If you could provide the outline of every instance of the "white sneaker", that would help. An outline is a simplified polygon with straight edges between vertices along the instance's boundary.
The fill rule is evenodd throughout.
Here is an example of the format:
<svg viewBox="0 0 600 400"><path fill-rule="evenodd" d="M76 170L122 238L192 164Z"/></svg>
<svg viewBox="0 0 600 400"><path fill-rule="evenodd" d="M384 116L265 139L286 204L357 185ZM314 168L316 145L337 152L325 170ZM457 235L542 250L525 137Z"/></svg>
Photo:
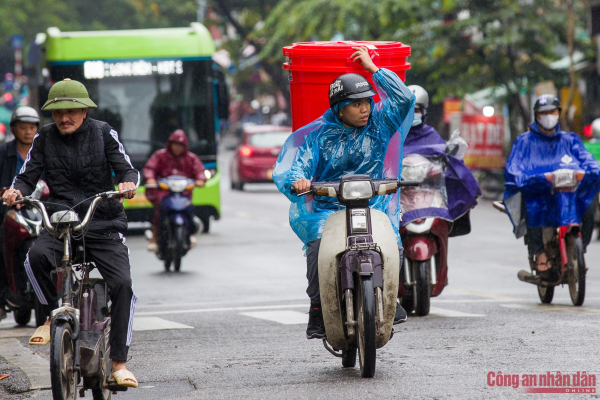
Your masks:
<svg viewBox="0 0 600 400"><path fill-rule="evenodd" d="M195 236L193 235L191 235L190 238L190 248L193 248L197 246L197 240Z"/></svg>
<svg viewBox="0 0 600 400"><path fill-rule="evenodd" d="M158 251L158 247L156 242L148 242L147 245L147 250L150 252L156 252Z"/></svg>

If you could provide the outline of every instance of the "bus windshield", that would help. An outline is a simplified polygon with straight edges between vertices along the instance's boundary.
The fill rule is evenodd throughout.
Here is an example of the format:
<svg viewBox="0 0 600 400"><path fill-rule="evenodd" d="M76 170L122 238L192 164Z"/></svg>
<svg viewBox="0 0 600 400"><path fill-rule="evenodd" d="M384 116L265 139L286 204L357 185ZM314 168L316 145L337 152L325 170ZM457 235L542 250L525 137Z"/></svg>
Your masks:
<svg viewBox="0 0 600 400"><path fill-rule="evenodd" d="M90 110L90 117L107 122L118 132L120 138L136 167L141 167L154 151L164 147L169 136L175 129L183 129L188 137L190 150L199 155L204 162L216 161L216 140L215 133L211 60L178 62L178 68L164 73L154 73L150 69L142 75L133 75L130 69L116 68L111 77L107 66L107 76L102 74L91 77L88 70L84 71L84 65L63 65L53 66L51 74L55 81L67 78L78 80L85 85L98 108ZM112 66L126 63L113 63Z"/></svg>

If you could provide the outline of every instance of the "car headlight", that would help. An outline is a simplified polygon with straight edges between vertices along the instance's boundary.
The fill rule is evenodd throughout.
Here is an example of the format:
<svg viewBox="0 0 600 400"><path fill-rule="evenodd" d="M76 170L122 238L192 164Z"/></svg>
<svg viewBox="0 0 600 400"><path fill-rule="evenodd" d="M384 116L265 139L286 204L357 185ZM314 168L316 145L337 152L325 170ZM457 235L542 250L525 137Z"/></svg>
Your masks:
<svg viewBox="0 0 600 400"><path fill-rule="evenodd" d="M370 181L347 181L343 182L342 189L342 199L347 200L355 200L368 199L372 198L374 194L372 186Z"/></svg>

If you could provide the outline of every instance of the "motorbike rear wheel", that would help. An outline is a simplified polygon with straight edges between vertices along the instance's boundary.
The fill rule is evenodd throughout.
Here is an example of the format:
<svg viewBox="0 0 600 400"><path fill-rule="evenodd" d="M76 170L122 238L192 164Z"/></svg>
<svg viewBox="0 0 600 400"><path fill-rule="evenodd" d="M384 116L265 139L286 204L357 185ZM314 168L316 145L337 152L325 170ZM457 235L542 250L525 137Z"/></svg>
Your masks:
<svg viewBox="0 0 600 400"><path fill-rule="evenodd" d="M72 339L72 331L68 322L61 320L53 321L54 328L51 333L50 356L50 366L51 384L53 399L68 400L77 399L77 373L74 369L75 349Z"/></svg>
<svg viewBox="0 0 600 400"><path fill-rule="evenodd" d="M553 286L545 287L539 285L537 286L538 290L538 294L540 299L542 303L546 304L550 304L552 302L554 293L554 287Z"/></svg>
<svg viewBox="0 0 600 400"><path fill-rule="evenodd" d="M21 326L25 326L26 325L30 322L32 313L32 310L27 308L18 308L20 309L13 310L13 314L15 322L16 323Z"/></svg>
<svg viewBox="0 0 600 400"><path fill-rule="evenodd" d="M347 349L349 350L342 350L342 364L344 368L354 368L356 364L357 348L355 347L351 347Z"/></svg>
<svg viewBox="0 0 600 400"><path fill-rule="evenodd" d="M375 373L376 363L376 322L375 299L372 279L370 277L360 279L355 286L358 289L356 299L356 310L355 314L358 322L357 328L357 343L359 358L359 363L362 377L373 377Z"/></svg>
<svg viewBox="0 0 600 400"><path fill-rule="evenodd" d="M571 300L574 306L580 306L584 303L586 283L586 268L585 264L582 239L579 236L567 235L566 240L568 259L570 266L568 273L568 283Z"/></svg>
<svg viewBox="0 0 600 400"><path fill-rule="evenodd" d="M430 310L431 280L431 260L427 260L425 261L411 261L413 268L413 276L415 281L415 285L413 285L413 299L415 312L417 316L425 316L429 314Z"/></svg>

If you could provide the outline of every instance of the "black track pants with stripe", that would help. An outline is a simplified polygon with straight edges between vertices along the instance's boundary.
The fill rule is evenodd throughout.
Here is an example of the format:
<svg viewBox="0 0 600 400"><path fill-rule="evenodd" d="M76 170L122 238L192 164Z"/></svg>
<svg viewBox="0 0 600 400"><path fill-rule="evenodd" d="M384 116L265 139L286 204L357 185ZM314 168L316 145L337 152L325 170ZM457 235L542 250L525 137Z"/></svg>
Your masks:
<svg viewBox="0 0 600 400"><path fill-rule="evenodd" d="M86 261L94 261L101 275L107 283L112 303L111 309L110 356L112 360L126 360L131 341L133 318L137 299L133 291L130 271L129 252L121 233L106 233L102 234L89 232L85 236L85 251ZM25 264L25 268L29 279L41 304L45 306L48 313L58 307L57 289L52 279L51 273L55 266L60 266L63 253L63 241L54 239L48 232L44 231L39 237L29 251ZM81 241L73 241L72 250L74 251Z"/></svg>

